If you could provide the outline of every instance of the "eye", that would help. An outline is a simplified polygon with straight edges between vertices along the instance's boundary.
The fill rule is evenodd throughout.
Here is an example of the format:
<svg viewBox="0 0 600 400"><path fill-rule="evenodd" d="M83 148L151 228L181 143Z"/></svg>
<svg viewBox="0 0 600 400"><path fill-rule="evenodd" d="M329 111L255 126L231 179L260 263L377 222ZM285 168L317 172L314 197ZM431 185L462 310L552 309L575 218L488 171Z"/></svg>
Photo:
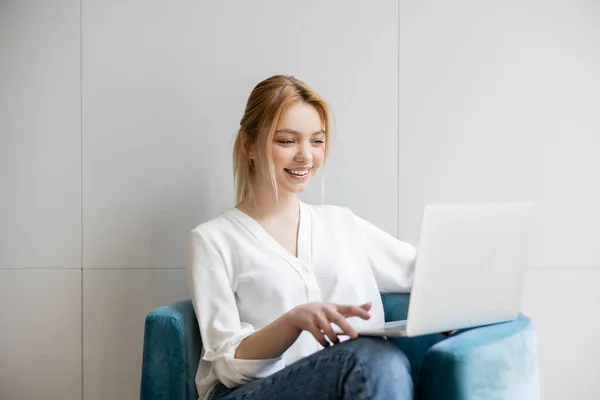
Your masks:
<svg viewBox="0 0 600 400"><path fill-rule="evenodd" d="M323 144L326 142L322 139L318 139L318 140L313 141L313 143L317 144L321 145L319 144Z"/></svg>
<svg viewBox="0 0 600 400"><path fill-rule="evenodd" d="M278 143L286 145L289 145L295 143L291 140L279 140Z"/></svg>

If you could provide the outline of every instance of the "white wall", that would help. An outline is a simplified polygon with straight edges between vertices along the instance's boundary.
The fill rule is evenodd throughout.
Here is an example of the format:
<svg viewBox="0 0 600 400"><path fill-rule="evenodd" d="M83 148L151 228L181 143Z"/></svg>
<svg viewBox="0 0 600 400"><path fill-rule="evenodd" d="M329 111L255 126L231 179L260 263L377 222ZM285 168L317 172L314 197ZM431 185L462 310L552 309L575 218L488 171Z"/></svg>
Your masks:
<svg viewBox="0 0 600 400"><path fill-rule="evenodd" d="M526 277L523 310L533 318L538 329L542 399L600 399L600 385L596 379L600 348L595 333L600 327L597 310L600 303L600 292L595 289L600 279L600 257L597 252L600 194L598 174L600 162L595 156L600 148L600 78L600 3L584 1L432 1L400 0L399 71L399 188L400 236L416 239L420 211L427 202L533 201L536 207L530 262Z"/></svg>
<svg viewBox="0 0 600 400"><path fill-rule="evenodd" d="M255 83L274 73L294 74L328 98L336 117L337 129L326 174L326 202L345 205L393 234L415 242L422 205L435 201L531 200L538 204L530 270L527 275L524 310L533 317L539 330L543 399L599 397L600 387L593 379L600 346L594 343L596 320L591 316L600 299L594 288L600 266L593 245L600 190L593 175L599 122L593 113L599 106L599 8L590 2L497 2L363 1L247 2L197 2L66 0L52 2L11 0L0 3L0 319L0 399L129 399L138 397L144 316L155 307L188 297L184 271L187 231L233 203L230 151L247 96ZM319 183L303 198L319 202Z"/></svg>
<svg viewBox="0 0 600 400"><path fill-rule="evenodd" d="M1 114L0 181L8 190L1 203L0 320L16 321L4 327L0 342L0 399L130 399L138 397L144 316L157 306L188 297L184 270L188 230L234 204L230 152L249 92L258 81L276 73L293 74L307 82L331 102L337 123L331 158L326 171L326 201L350 206L357 212L396 235L398 229L397 186L397 3L390 0L373 4L346 1L289 3L283 8L278 0L243 3L84 0L46 5L45 1L1 3L1 54L15 54L0 75L3 90ZM308 201L320 201L320 184L303 196ZM372 177L376 176L389 183L383 186Z"/></svg>
<svg viewBox="0 0 600 400"><path fill-rule="evenodd" d="M80 35L79 2L74 0L25 2L15 0L0 2L0 399L81 399L82 384L81 373L82 342L81 331L81 202Z"/></svg>

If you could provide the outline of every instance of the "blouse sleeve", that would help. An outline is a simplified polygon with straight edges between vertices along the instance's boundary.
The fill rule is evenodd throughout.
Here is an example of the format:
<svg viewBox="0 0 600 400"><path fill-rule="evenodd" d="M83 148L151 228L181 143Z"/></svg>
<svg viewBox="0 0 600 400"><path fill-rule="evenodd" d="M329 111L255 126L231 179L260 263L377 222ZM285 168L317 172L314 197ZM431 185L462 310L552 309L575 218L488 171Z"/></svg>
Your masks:
<svg viewBox="0 0 600 400"><path fill-rule="evenodd" d="M416 257L416 248L412 244L405 242L399 240L393 236L365 220L352 213L362 237L366 253L379 290L382 292L403 293L410 292L413 283L414 265Z"/></svg>
<svg viewBox="0 0 600 400"><path fill-rule="evenodd" d="M198 322L204 352L203 360L211 362L218 379L229 388L236 387L258 378L265 377L284 368L285 364L282 358L259 360L248 360L235 358L235 352L241 341L256 331L251 324L240 321L234 292L231 286L225 261L218 248L211 243L199 231L195 230L190 233L188 251L188 280L191 296Z"/></svg>

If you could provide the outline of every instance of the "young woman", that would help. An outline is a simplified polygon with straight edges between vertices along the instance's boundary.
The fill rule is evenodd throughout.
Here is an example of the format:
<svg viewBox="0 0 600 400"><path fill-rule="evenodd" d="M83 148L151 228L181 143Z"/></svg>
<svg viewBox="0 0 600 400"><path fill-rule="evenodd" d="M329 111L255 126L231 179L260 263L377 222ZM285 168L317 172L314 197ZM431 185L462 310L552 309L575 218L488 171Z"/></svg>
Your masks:
<svg viewBox="0 0 600 400"><path fill-rule="evenodd" d="M328 107L325 101L305 84L293 77L277 75L260 82L250 94L234 148L234 172L238 204L190 233L188 275L192 298L204 346L195 381L201 399L219 400L240 399L411 399L413 390L410 367L406 357L396 346L382 338L357 337L356 328L383 324L384 314L379 292L408 292L411 287L416 249L411 245L400 241L342 207L304 204L296 195L303 191L327 158L330 130ZM337 326L346 334L339 336L333 330Z"/></svg>

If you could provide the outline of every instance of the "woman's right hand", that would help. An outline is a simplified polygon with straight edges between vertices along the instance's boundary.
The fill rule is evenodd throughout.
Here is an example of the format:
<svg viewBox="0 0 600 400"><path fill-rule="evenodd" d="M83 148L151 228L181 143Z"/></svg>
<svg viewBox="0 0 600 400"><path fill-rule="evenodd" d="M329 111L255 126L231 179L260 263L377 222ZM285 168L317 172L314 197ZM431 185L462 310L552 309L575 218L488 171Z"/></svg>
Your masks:
<svg viewBox="0 0 600 400"><path fill-rule="evenodd" d="M345 318L356 316L366 320L370 318L369 310L371 309L372 302L365 303L359 306L349 305L340 305L333 303L326 303L318 302L300 305L296 307L287 313L288 321L292 326L301 331L307 331L311 333L321 345L328 348L329 344L324 335L328 337L332 343L336 344L340 341L329 323L334 323L347 335L353 340L359 335L350 325Z"/></svg>

